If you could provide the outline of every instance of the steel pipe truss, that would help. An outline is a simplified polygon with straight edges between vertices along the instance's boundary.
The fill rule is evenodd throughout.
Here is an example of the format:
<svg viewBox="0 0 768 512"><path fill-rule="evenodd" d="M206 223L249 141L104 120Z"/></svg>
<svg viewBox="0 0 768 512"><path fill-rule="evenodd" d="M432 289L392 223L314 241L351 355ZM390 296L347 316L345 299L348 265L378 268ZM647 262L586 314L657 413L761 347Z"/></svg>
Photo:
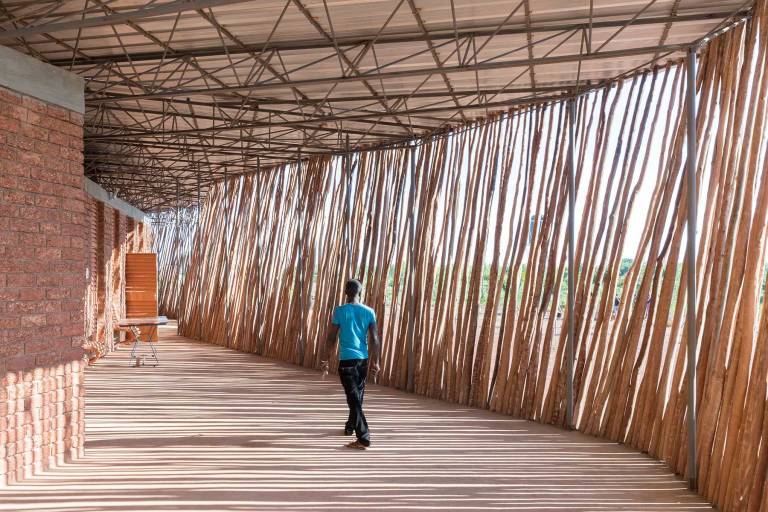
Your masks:
<svg viewBox="0 0 768 512"><path fill-rule="evenodd" d="M0 42L82 75L86 85L86 174L104 187L148 211L174 207L177 182L182 206L196 204L198 180L203 188L223 176L268 169L298 157L346 151L347 138L352 150L404 143L415 137L444 132L471 120L524 105L567 98L643 70L683 58L686 50L750 16L752 1L725 1L713 9L659 11L654 0L637 0L620 12L596 11L591 1L575 10L570 3L549 17L539 13L535 0L496 2L479 24L468 0L393 0L385 6L358 1L342 5L323 0L320 7L301 0L248 1L244 0L171 0L154 2L139 8L118 0L15 1L0 4Z"/></svg>

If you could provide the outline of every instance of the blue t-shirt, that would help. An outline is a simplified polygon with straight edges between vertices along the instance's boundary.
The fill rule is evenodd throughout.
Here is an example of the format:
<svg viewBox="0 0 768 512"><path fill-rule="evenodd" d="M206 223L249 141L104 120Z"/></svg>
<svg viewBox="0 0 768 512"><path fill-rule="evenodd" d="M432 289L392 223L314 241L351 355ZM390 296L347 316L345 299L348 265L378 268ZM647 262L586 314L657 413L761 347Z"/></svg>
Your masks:
<svg viewBox="0 0 768 512"><path fill-rule="evenodd" d="M369 326L376 321L374 310L367 306L357 303L350 303L336 307L333 312L332 323L339 327L339 337L340 343L339 360L360 359L368 359L367 334Z"/></svg>

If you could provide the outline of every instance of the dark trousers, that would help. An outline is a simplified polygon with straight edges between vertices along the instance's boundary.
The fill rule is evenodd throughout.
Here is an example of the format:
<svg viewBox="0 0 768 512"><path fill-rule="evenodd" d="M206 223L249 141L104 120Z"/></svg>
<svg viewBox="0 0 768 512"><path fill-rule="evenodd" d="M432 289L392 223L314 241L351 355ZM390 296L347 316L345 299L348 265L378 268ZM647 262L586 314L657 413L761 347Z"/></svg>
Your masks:
<svg viewBox="0 0 768 512"><path fill-rule="evenodd" d="M351 359L339 361L339 373L340 379L345 391L347 403L349 407L349 416L345 426L345 430L350 431L354 431L360 443L367 446L370 444L370 437L367 422L362 409L366 379L368 370L368 359Z"/></svg>

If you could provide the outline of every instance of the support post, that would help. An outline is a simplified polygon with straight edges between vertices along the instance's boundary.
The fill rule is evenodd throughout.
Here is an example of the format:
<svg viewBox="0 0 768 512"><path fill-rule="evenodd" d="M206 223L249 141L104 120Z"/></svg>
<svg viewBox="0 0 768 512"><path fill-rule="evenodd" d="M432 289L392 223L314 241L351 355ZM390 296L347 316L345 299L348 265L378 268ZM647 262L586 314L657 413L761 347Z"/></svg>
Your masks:
<svg viewBox="0 0 768 512"><path fill-rule="evenodd" d="M302 171L301 148L299 148L297 158L297 172L298 204L300 220L297 224L298 250L298 270L297 268L298 276L299 324L299 330L297 343L299 364L303 365L304 353L304 313L305 309L304 294L304 268L303 264L304 220L303 216L304 208L304 199L302 196Z"/></svg>
<svg viewBox="0 0 768 512"><path fill-rule="evenodd" d="M351 188L352 180L351 159L349 139L349 134L346 138L344 165L345 167L346 186L345 209L345 229L347 256L349 262L348 269L348 277L354 277L354 264L352 258L352 242L351 237L352 233L351 222Z"/></svg>
<svg viewBox="0 0 768 512"><path fill-rule="evenodd" d="M411 250L409 275L409 318L407 330L407 379L406 388L409 392L414 390L415 364L414 346L415 324L415 256L414 252L415 236L415 206L416 184L416 174L415 165L416 147L415 143L410 148L410 182L409 205L409 223L408 227L409 245Z"/></svg>
<svg viewBox="0 0 768 512"><path fill-rule="evenodd" d="M697 406L696 393L697 337L696 287L696 239L697 217L697 145L696 65L696 48L689 48L687 58L686 112L687 120L687 233L686 260L688 269L687 274L687 362L688 394L687 421L688 443L687 477L689 486L693 491L697 488L696 425L696 410Z"/></svg>
<svg viewBox="0 0 768 512"><path fill-rule="evenodd" d="M575 118L576 114L575 99L571 98L568 103L568 216L567 234L568 238L568 277L567 284L568 288L567 301L568 313L566 351L567 382L566 395L566 427L570 429L574 428L574 355L575 333L574 303L575 297L575 279L577 271L575 267L575 197L576 193L575 180L576 165L575 136Z"/></svg>
<svg viewBox="0 0 768 512"><path fill-rule="evenodd" d="M175 304L176 308L175 315L177 322L180 315L181 286L182 282L180 271L180 258L179 254L180 248L180 184L178 178L176 181L176 196L174 246L174 255L175 259L174 266L176 270L176 297Z"/></svg>
<svg viewBox="0 0 768 512"><path fill-rule="evenodd" d="M225 299L225 335L226 347L230 348L230 320L229 316L230 312L230 227L230 203L228 181L228 171L226 166L224 169L224 189L225 211L225 221L226 223L224 231L225 239Z"/></svg>
<svg viewBox="0 0 768 512"><path fill-rule="evenodd" d="M197 173L197 221L195 241L197 245L198 255L197 264L198 262L198 268L196 272L197 278L196 286L197 288L197 311L202 311L202 280L201 276L202 260L203 256L200 241L201 219L201 191L200 187L201 183L201 179L199 171L199 166L196 167ZM180 334L178 330L176 334Z"/></svg>
<svg viewBox="0 0 768 512"><path fill-rule="evenodd" d="M257 285L252 292L254 295L253 302L255 302L256 324L255 330L256 338L256 348L255 353L259 354L263 354L262 332L263 318L262 310L263 308L263 281L261 265L256 265L256 277L255 281ZM257 194L261 198L261 182L262 178L261 174L260 157L256 157L256 170ZM261 220L257 225L257 234L256 238L257 244L257 249L260 254L262 250L261 243Z"/></svg>

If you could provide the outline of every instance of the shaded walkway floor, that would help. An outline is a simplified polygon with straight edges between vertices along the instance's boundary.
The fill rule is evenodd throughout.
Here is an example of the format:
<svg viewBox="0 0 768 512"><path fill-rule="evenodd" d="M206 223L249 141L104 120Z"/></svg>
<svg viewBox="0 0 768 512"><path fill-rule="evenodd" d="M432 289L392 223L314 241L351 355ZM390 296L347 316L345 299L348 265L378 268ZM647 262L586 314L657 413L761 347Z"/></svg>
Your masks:
<svg viewBox="0 0 768 512"><path fill-rule="evenodd" d="M128 350L122 348L87 370L87 441L85 458L0 492L0 511L116 511L385 510L597 510L674 511L711 509L702 499L687 491L683 482L670 475L663 464L619 446L576 433L372 386L365 399L375 447L363 453L342 448L347 439L341 435L346 412L343 394L336 379L321 380L318 373L178 337L166 327L159 348L161 367L127 368Z"/></svg>

